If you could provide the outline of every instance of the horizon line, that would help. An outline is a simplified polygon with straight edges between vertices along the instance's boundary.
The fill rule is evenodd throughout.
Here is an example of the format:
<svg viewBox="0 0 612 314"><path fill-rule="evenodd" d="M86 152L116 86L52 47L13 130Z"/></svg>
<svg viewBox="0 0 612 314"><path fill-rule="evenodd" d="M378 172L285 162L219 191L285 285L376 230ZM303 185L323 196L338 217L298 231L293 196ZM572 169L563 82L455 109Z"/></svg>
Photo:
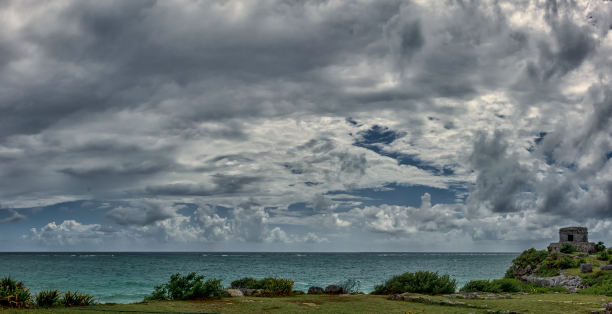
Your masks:
<svg viewBox="0 0 612 314"><path fill-rule="evenodd" d="M407 253L438 253L451 254L472 253L476 253L480 254L484 253L491 254L507 254L520 253L519 251L515 252L507 251L500 252L492 251L0 251L0 254L25 253L70 253L72 254L77 253L81 254L82 253L227 253L231 254L240 253L244 254L279 253L316 253L320 254L323 253L340 254L347 253L345 254L366 253L390 254Z"/></svg>

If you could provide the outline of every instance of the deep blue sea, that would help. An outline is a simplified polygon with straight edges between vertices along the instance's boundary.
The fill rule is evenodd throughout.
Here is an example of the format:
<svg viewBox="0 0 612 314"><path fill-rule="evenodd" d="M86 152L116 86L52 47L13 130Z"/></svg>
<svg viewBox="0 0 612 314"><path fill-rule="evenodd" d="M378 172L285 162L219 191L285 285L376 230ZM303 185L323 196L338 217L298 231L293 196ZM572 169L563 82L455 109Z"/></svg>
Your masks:
<svg viewBox="0 0 612 314"><path fill-rule="evenodd" d="M0 253L0 276L8 275L24 283L33 293L44 289L75 290L93 295L99 302L129 303L139 301L152 292L154 286L166 282L173 273L197 272L211 278L222 279L225 286L229 286L231 281L248 276L256 278L275 277L292 279L295 283L295 289L305 291L312 285L323 286L340 283L347 279L359 280L361 291L370 292L376 284L380 284L393 275L420 270L433 271L448 275L457 280L459 288L469 280L501 278L513 260L520 253Z"/></svg>

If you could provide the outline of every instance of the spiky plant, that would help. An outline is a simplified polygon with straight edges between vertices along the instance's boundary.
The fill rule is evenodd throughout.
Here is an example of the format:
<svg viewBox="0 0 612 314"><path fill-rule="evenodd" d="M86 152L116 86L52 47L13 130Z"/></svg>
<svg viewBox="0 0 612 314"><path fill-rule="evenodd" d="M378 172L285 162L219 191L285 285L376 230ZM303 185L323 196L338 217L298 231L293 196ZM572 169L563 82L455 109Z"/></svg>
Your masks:
<svg viewBox="0 0 612 314"><path fill-rule="evenodd" d="M36 304L40 307L51 307L60 304L60 295L58 291L59 290L49 290L45 291L40 291L36 296Z"/></svg>
<svg viewBox="0 0 612 314"><path fill-rule="evenodd" d="M94 300L93 296L86 294L82 294L77 291L71 292L72 291L67 291L64 295L62 299L61 298L60 303L67 307L78 306L85 306L92 305L94 304Z"/></svg>

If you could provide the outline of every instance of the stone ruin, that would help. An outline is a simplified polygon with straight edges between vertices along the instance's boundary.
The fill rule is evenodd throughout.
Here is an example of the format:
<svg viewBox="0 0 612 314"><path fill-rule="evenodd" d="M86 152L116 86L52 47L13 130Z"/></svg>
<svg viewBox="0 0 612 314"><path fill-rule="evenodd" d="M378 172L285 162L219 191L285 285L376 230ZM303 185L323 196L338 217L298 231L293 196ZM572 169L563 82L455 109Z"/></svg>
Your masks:
<svg viewBox="0 0 612 314"><path fill-rule="evenodd" d="M576 250L585 253L596 253L595 243L591 242L588 242L588 232L586 227L567 227L559 229L559 242L551 243L548 247L548 251L551 253L559 253L563 245L567 243L571 244Z"/></svg>

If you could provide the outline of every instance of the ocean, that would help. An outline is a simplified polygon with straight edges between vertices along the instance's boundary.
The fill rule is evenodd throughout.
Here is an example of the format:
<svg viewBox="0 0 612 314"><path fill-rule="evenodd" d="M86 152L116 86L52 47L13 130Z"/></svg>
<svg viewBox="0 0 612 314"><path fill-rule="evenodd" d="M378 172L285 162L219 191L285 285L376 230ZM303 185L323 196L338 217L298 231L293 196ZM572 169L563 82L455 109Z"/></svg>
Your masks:
<svg viewBox="0 0 612 314"><path fill-rule="evenodd" d="M196 272L210 278L222 279L224 286L228 286L234 280L249 276L258 279L269 277L294 279L296 290L306 291L312 285L324 287L330 284L337 284L348 279L356 279L360 284L360 290L367 293L393 275L422 270L448 274L457 281L459 288L469 280L501 278L513 260L520 253L217 253L123 253L0 253L0 276L9 276L24 283L34 293L45 289L74 290L92 295L100 302L128 303L140 301L153 291L154 286L166 282L173 273Z"/></svg>

